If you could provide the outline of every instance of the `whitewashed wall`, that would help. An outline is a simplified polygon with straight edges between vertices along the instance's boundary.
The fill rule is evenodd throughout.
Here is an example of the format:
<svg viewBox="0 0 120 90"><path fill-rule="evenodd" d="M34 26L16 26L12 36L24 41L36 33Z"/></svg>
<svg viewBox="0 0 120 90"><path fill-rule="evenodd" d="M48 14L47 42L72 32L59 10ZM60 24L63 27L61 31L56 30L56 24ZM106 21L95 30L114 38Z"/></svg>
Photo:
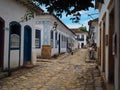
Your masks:
<svg viewBox="0 0 120 90"><path fill-rule="evenodd" d="M115 57L115 85L114 83L115 87L115 90L120 90L120 1L119 0L115 0L115 28L116 26L115 30L116 28L117 38L117 53Z"/></svg>
<svg viewBox="0 0 120 90"><path fill-rule="evenodd" d="M27 8L18 3L17 4L15 0L0 0L0 17L2 17L5 21L5 41L4 46L5 44L4 49L4 69L7 69L8 65L8 60L9 44L9 30L10 30L9 26L10 22L15 21L19 22L21 21L21 17L23 17L27 9ZM28 21L29 22L21 23L20 22L21 26L21 57L20 55L21 59L20 61L22 62L20 64L22 67L23 63L23 54L24 48L23 50L24 45L23 41L24 37L24 27L25 25L29 25L32 29L32 50L33 48L32 52L34 52L34 30L33 23ZM9 67L13 68L18 67L19 57L18 50L11 50L10 53L10 60L11 66ZM32 61L35 60L35 56L34 58L33 53L32 54Z"/></svg>
<svg viewBox="0 0 120 90"><path fill-rule="evenodd" d="M118 0L113 0L113 3L110 3L113 5L109 6L109 11L107 8L110 1L111 0L105 0L105 4L102 5L102 7L99 17L100 15L99 23L102 22L102 18L105 13L106 13L106 18L105 22L107 23L105 28L106 30L106 34L108 34L109 30L109 13L110 13L112 8L114 7L115 11L114 10L115 18L115 31L117 35L117 55L115 55L115 72L114 76L115 74L114 79L114 89L116 90L120 90L120 65L119 67L120 64L119 59L120 61L119 57L120 57L119 49L120 51L119 47L120 49L120 45L119 42L120 44L119 40L120 42L119 38L120 40L119 34L120 36L120 27L119 26L120 22L120 18L119 20L120 16L120 1ZM106 63L105 61L106 65L105 70L106 68L105 72L106 71L105 73L107 75L105 77L107 82L108 80L108 74L109 70L108 65L109 61L108 60L108 49L109 49L107 45L106 48Z"/></svg>
<svg viewBox="0 0 120 90"><path fill-rule="evenodd" d="M58 35L61 34L59 35L64 35L66 37L72 38L73 37L73 33L70 31L69 30L69 29L64 26L61 22L52 15L40 15L42 16L37 16L35 19L37 23L36 23L35 27L41 30L42 32L41 33L42 37L41 35L42 42L41 40L41 45L50 45L50 30L53 30L54 33L54 45L52 49L51 56L55 55L53 54L58 54L58 46L57 44L57 48L55 48L55 34L56 30L55 32L53 29L54 22L57 22L58 26L57 24L57 41L58 39ZM41 55L41 47L40 49L36 49L37 56ZM66 52L66 47L62 48L62 46L60 51L62 52L60 53L65 52ZM44 40L44 38L48 38L48 41L47 42L42 40ZM47 34L43 32L46 30Z"/></svg>
<svg viewBox="0 0 120 90"><path fill-rule="evenodd" d="M99 14L99 22L101 22L103 17L103 16L107 10L108 5L110 1L111 0L104 0L104 4L102 4L102 6L101 10Z"/></svg>
<svg viewBox="0 0 120 90"><path fill-rule="evenodd" d="M87 45L87 33L76 33L77 36L78 34L80 39L83 34L84 36L84 41L78 41L78 46L79 44L81 49L81 44L84 43L84 45Z"/></svg>
<svg viewBox="0 0 120 90"><path fill-rule="evenodd" d="M74 40L74 49L73 47L74 51L76 49L78 49L78 41L76 40Z"/></svg>
<svg viewBox="0 0 120 90"><path fill-rule="evenodd" d="M105 34L106 35L108 35L109 25L109 15L110 11L108 9L108 6L110 2L110 0L104 0L104 4L102 4L102 6L101 10L99 14L99 25L100 23L103 24L103 19L104 15L106 15L105 24L106 22L105 26L106 24L105 31L106 29ZM106 58L105 58L106 60L105 65L106 63L105 68L105 77L107 82L108 80L108 75L109 71L108 64L109 64L108 57L108 46L105 47L106 51L105 49L106 53L105 51ZM112 8L114 4L112 2L112 4L109 8ZM104 30L102 29L101 29L102 32ZM102 71L102 66L101 69ZM98 29L100 30L100 28ZM104 60L100 60L102 61ZM103 27L102 26L102 28L103 28ZM99 45L98 44L98 46L99 46ZM102 56L101 55L101 57L102 57ZM101 63L102 63L103 62L101 62Z"/></svg>

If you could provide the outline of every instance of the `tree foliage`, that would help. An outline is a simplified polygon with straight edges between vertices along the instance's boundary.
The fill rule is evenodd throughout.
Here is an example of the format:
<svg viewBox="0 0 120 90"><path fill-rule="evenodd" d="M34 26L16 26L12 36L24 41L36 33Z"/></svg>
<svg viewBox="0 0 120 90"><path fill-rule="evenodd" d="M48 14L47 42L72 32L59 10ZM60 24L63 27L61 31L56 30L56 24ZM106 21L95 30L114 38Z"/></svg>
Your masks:
<svg viewBox="0 0 120 90"><path fill-rule="evenodd" d="M86 27L80 27L79 30L83 31L88 32Z"/></svg>
<svg viewBox="0 0 120 90"><path fill-rule="evenodd" d="M73 19L72 17L71 20L77 22L81 19L80 18L81 15L79 11L84 10L88 10L90 6L91 7L95 7L94 6L92 2L93 1L95 0L34 0L32 1L36 1L41 5L45 5L46 8L49 13L52 14L54 13L56 16L61 17L62 17L62 13L65 12L66 14L66 16L71 15L73 15Z"/></svg>
<svg viewBox="0 0 120 90"><path fill-rule="evenodd" d="M30 20L32 18L34 18L34 12L32 10L28 9L27 8L26 12L22 18L21 16L21 21L19 22L24 22Z"/></svg>

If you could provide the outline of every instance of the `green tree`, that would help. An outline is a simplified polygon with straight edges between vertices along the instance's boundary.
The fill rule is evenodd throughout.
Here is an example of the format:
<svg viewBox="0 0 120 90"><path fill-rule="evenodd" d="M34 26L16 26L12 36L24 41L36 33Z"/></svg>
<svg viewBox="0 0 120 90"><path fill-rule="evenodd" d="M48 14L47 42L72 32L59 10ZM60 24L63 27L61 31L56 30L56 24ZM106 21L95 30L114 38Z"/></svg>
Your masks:
<svg viewBox="0 0 120 90"><path fill-rule="evenodd" d="M45 5L46 8L49 13L52 14L54 13L55 15L61 18L62 17L62 13L65 12L66 14L66 16L70 15L74 15L73 16L71 19L72 21L77 23L80 19L81 14L80 13L79 11L84 10L88 10L90 6L91 7L93 8L94 6L93 1L96 1L94 0L26 0L24 1L30 2L31 1L35 3L37 2L37 5ZM99 2L103 3L103 0L96 0Z"/></svg>
<svg viewBox="0 0 120 90"><path fill-rule="evenodd" d="M83 27L83 26L78 29L86 32L88 32L86 27Z"/></svg>

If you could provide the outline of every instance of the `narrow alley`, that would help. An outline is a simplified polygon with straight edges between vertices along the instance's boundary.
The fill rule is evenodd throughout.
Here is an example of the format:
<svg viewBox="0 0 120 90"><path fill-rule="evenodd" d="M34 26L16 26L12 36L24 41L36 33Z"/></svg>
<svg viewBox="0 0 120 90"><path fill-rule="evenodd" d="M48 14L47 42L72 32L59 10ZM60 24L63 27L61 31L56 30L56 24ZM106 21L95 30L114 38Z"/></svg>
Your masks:
<svg viewBox="0 0 120 90"><path fill-rule="evenodd" d="M88 54L87 49L80 49L80 50L74 53L73 55L67 54L62 55L56 59L55 58L49 59L39 59L36 66L32 68L25 68L12 72L12 76L0 80L0 90L105 90L104 85L100 76L100 74L97 68L96 67L96 63L89 63L85 61L88 60Z"/></svg>

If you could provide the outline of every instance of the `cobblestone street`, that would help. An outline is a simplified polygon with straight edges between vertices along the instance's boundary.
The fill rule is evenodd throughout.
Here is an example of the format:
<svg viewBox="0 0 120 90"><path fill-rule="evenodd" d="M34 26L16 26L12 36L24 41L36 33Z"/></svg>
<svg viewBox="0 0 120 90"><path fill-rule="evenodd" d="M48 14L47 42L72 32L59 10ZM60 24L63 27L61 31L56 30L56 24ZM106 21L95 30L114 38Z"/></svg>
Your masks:
<svg viewBox="0 0 120 90"><path fill-rule="evenodd" d="M32 68L24 68L17 71L12 72L12 76L10 77L5 78L1 80L0 81L0 90L104 90L104 85L100 76L100 74L97 68L96 67L96 63L89 63L85 61L88 60L88 54L87 49L80 49L80 50L74 53L73 55L67 54L62 55L56 59L53 58L48 60L49 59L39 59L36 66Z"/></svg>

